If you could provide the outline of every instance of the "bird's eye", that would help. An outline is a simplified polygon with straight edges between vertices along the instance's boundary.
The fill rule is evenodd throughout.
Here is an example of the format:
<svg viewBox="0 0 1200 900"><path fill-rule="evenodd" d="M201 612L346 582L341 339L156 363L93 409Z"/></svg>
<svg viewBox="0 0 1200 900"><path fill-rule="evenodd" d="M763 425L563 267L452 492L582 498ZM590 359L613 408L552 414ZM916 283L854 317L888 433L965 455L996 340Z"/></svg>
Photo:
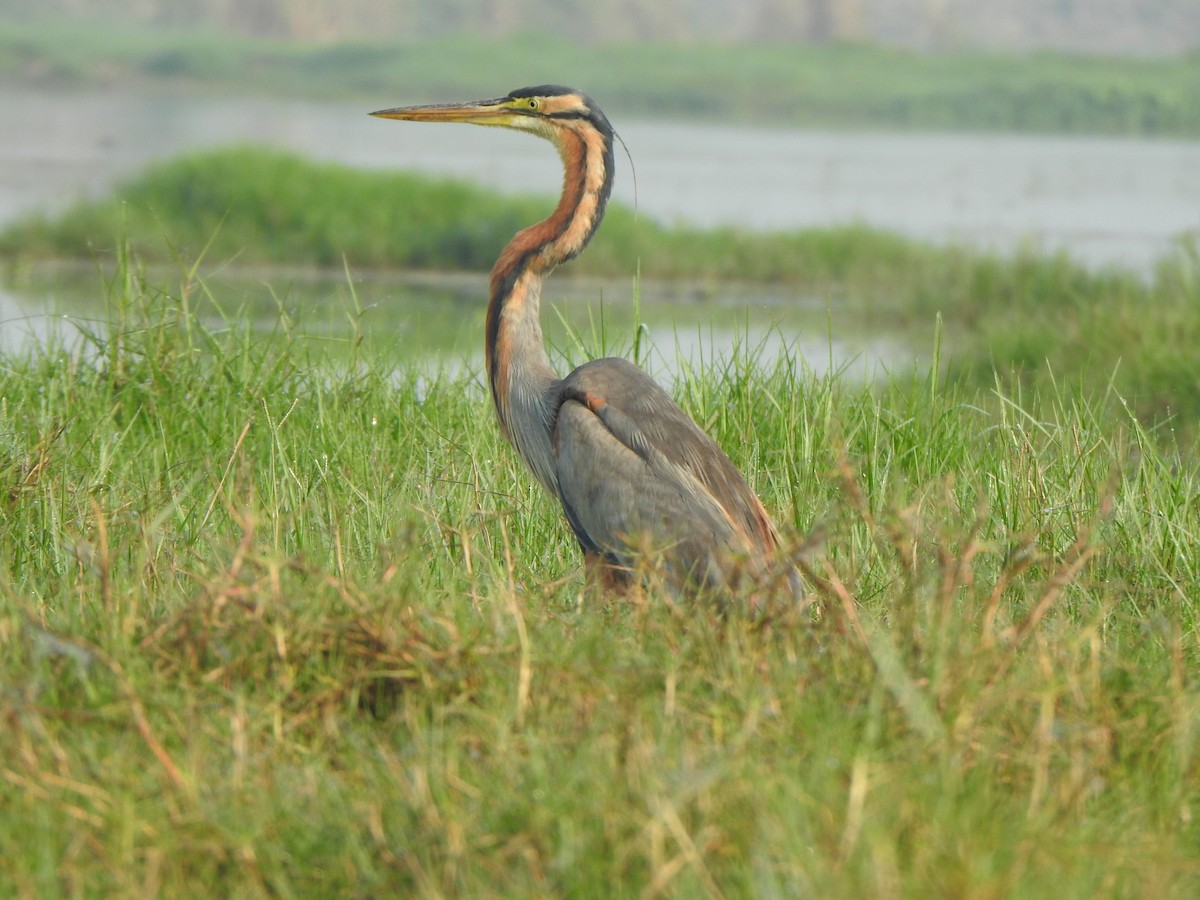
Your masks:
<svg viewBox="0 0 1200 900"><path fill-rule="evenodd" d="M535 110L539 108L539 100L536 98L528 98L527 105L530 110Z"/></svg>

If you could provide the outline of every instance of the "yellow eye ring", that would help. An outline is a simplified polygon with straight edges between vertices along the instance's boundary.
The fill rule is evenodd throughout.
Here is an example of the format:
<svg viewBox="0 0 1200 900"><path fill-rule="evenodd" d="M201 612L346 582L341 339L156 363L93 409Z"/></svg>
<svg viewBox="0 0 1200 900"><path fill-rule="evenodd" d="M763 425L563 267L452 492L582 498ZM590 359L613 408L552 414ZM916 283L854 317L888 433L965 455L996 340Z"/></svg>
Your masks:
<svg viewBox="0 0 1200 900"><path fill-rule="evenodd" d="M528 107L530 110L534 110L538 109L540 104L538 98L529 98L527 102Z"/></svg>

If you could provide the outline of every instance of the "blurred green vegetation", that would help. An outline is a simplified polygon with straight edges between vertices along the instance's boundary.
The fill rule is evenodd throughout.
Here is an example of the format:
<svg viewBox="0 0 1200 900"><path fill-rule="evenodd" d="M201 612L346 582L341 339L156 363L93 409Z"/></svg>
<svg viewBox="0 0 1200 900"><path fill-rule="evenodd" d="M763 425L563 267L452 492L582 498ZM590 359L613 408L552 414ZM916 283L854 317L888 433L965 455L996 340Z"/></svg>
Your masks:
<svg viewBox="0 0 1200 900"><path fill-rule="evenodd" d="M921 53L865 45L753 46L642 44L583 46L532 32L501 40L461 37L394 43L305 44L234 37L216 33L15 24L0 32L0 76L10 83L53 88L105 87L234 90L307 97L374 96L379 103L424 98L491 96L525 84L548 82L575 84L627 116L713 119L830 127L929 128L1078 133L1200 135L1200 56L1154 59L1104 58L1059 54Z"/></svg>

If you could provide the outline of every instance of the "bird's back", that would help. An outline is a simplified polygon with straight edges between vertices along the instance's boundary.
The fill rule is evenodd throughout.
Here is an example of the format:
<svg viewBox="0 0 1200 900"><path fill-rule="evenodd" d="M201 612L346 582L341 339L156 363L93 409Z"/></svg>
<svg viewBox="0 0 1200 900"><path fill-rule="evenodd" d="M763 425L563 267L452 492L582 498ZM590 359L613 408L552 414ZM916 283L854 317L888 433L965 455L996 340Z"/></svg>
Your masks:
<svg viewBox="0 0 1200 900"><path fill-rule="evenodd" d="M660 558L671 581L682 587L726 589L746 578L765 578L778 546L777 534L760 501L725 453L651 378L627 360L607 358L582 365L561 382L560 403L553 436L559 495L572 527L586 552L605 556L617 565L635 567L650 553Z"/></svg>

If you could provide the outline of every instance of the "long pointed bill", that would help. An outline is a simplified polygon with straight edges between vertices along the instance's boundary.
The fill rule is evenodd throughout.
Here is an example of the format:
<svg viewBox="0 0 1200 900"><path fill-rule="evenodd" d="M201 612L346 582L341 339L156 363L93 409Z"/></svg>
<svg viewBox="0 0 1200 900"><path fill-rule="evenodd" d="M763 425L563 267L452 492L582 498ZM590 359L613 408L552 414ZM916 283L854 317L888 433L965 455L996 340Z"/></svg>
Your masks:
<svg viewBox="0 0 1200 900"><path fill-rule="evenodd" d="M382 110L370 113L371 116L399 120L429 122L456 122L496 126L510 126L516 117L506 98L452 104L411 106Z"/></svg>

